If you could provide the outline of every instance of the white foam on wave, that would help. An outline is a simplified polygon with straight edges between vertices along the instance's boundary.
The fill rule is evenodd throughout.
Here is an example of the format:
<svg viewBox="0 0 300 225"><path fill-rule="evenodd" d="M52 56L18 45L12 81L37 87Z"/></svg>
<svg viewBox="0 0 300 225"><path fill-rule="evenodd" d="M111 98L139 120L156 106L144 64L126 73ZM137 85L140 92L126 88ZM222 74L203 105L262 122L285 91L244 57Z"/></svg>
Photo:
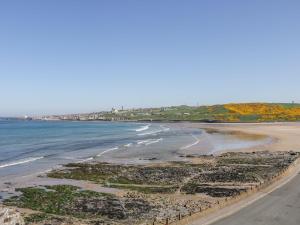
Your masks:
<svg viewBox="0 0 300 225"><path fill-rule="evenodd" d="M166 132L170 130L170 128L166 127L165 127L161 125L160 127L163 129L152 131L153 132L148 132L137 134L139 136L154 135L162 132Z"/></svg>
<svg viewBox="0 0 300 225"><path fill-rule="evenodd" d="M124 147L129 147L133 145L133 143L127 143L129 144L125 144Z"/></svg>
<svg viewBox="0 0 300 225"><path fill-rule="evenodd" d="M80 163L90 161L94 159L94 157L90 157L79 161L77 162Z"/></svg>
<svg viewBox="0 0 300 225"><path fill-rule="evenodd" d="M138 146L139 145L144 144L152 140L150 139L147 140L137 141Z"/></svg>
<svg viewBox="0 0 300 225"><path fill-rule="evenodd" d="M166 132L170 130L170 128L168 127L166 127L162 125L160 126L163 130L163 132Z"/></svg>
<svg viewBox="0 0 300 225"><path fill-rule="evenodd" d="M196 145L200 143L200 142L199 138L195 137L197 136L191 135L196 141L191 144L188 145L181 148L179 149L182 150L183 150L191 148L191 147Z"/></svg>
<svg viewBox="0 0 300 225"><path fill-rule="evenodd" d="M144 131L149 129L150 125L151 124L147 124L147 125L141 127L135 130L137 132L139 132Z"/></svg>
<svg viewBox="0 0 300 225"><path fill-rule="evenodd" d="M98 154L97 157L99 157L108 152L113 151L119 149L119 147L113 147L115 148L111 148L104 151Z"/></svg>
<svg viewBox="0 0 300 225"><path fill-rule="evenodd" d="M63 159L72 160L77 159L74 157L65 156L67 157L62 157Z"/></svg>
<svg viewBox="0 0 300 225"><path fill-rule="evenodd" d="M12 162L0 165L0 168L3 168L17 165L22 164L28 163L31 162L44 158L45 157L32 157L28 158Z"/></svg>
<svg viewBox="0 0 300 225"><path fill-rule="evenodd" d="M162 132L162 130L157 130L157 131L142 133L136 135L140 136L152 135Z"/></svg>
<svg viewBox="0 0 300 225"><path fill-rule="evenodd" d="M163 140L163 138L158 138L160 139L152 139L142 140L137 142L138 145L142 145L143 144L147 146L147 145L151 145L152 144L157 143Z"/></svg>
<svg viewBox="0 0 300 225"><path fill-rule="evenodd" d="M152 141L148 142L145 144L146 146L157 143L163 140L163 138L158 138L160 139L155 139Z"/></svg>

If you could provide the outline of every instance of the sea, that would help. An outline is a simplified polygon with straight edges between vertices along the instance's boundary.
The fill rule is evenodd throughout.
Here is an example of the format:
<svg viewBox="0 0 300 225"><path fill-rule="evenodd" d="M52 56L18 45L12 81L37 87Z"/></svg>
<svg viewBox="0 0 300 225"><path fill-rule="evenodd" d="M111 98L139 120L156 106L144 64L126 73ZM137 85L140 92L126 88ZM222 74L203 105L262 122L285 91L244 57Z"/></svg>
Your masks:
<svg viewBox="0 0 300 225"><path fill-rule="evenodd" d="M35 174L39 174L61 166L67 163L76 162L102 161L114 163L135 164L184 160L183 154L187 154L191 149L195 149L201 154L212 154L229 148L236 149L247 147L258 144L254 141L239 140L233 137L229 139L220 135L211 135L198 128L187 128L177 124L151 123L121 122L83 121L35 121L13 120L0 120L0 182L9 182L18 178Z"/></svg>

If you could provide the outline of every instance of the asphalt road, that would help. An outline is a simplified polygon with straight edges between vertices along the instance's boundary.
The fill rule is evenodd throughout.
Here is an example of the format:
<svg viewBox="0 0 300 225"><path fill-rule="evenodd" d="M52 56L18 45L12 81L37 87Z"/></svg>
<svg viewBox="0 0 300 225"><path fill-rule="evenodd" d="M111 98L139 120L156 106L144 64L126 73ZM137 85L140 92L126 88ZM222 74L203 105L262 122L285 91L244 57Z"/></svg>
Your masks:
<svg viewBox="0 0 300 225"><path fill-rule="evenodd" d="M213 225L300 225L300 174L299 174L289 182L283 186L264 197L260 199L252 204L229 216L217 222L213 223Z"/></svg>

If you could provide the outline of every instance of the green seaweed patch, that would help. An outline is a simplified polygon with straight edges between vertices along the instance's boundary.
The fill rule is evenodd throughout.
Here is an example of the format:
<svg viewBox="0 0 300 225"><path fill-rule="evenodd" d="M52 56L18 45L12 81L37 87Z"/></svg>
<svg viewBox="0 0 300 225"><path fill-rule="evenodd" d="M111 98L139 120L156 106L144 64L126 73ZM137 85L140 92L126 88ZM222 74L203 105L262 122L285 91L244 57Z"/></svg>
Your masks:
<svg viewBox="0 0 300 225"><path fill-rule="evenodd" d="M52 224L52 221L59 221L61 219L68 221L77 220L82 220L107 221L107 224L114 224L113 222L117 220L128 221L134 221L132 224L142 219L148 218L148 215L151 210L155 210L155 207L149 202L139 197L118 197L114 195L83 190L77 187L66 185L54 185L56 186L34 187L17 189L23 194L19 196L5 200L3 204L10 206L16 206L22 208L28 208L40 212L42 215L33 215L26 220L31 221L46 220L46 223Z"/></svg>
<svg viewBox="0 0 300 225"><path fill-rule="evenodd" d="M93 182L102 184L110 178L116 176L122 172L123 170L130 171L131 171L133 167L129 166L123 166L114 164L102 163L91 164L83 163L71 163L64 166L67 167L63 170L55 170L48 173L47 176L52 178L65 179L84 180L91 181Z"/></svg>
<svg viewBox="0 0 300 225"><path fill-rule="evenodd" d="M76 169L61 171L53 171L47 174L48 177L53 178L62 179L66 179L83 180L92 181L96 183L103 183L108 177L108 175L96 173L97 172L93 173L90 171L88 172L81 168L76 168Z"/></svg>
<svg viewBox="0 0 300 225"><path fill-rule="evenodd" d="M169 166L163 166L149 167L120 165L99 163L95 164L76 164L68 164L66 170L56 170L49 173L47 175L52 178L69 179L82 180L86 180L102 184L108 183L133 184L163 185L174 185L182 182L185 177L191 176L194 172L199 172L199 168L188 166L181 166L177 165Z"/></svg>
<svg viewBox="0 0 300 225"><path fill-rule="evenodd" d="M46 213L33 213L35 214L31 214L25 217L24 216L24 220L26 224L35 223L43 222L51 218L52 216Z"/></svg>
<svg viewBox="0 0 300 225"><path fill-rule="evenodd" d="M218 197L216 198L227 197L231 197L236 196L246 191L246 188L236 188L230 187L230 188L219 186L204 185L192 183L191 184L185 185L182 189L181 191L188 194L194 194L199 193L208 195L212 197Z"/></svg>
<svg viewBox="0 0 300 225"><path fill-rule="evenodd" d="M175 193L178 189L180 187L176 186L149 186L135 185L117 184L109 183L111 184L106 185L106 186L114 188L125 189L129 190L134 191L140 192L146 194L168 194Z"/></svg>
<svg viewBox="0 0 300 225"><path fill-rule="evenodd" d="M11 198L4 201L4 205L15 206L22 208L28 208L42 212L51 214L62 215L71 215L75 217L79 217L84 218L90 216L89 213L80 213L78 210L79 206L78 204L79 200L100 199L104 199L108 197L113 196L111 194L101 193L90 191L82 190L77 187L69 185L55 185L53 186L45 186L45 188L30 187L26 188L20 188L16 190L22 193L22 195Z"/></svg>

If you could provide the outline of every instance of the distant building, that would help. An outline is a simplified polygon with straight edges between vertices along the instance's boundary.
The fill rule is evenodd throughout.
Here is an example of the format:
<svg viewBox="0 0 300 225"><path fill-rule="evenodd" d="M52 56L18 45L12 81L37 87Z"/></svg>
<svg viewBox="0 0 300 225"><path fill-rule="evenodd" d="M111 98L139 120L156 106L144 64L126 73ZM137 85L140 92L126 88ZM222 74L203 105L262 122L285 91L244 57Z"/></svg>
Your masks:
<svg viewBox="0 0 300 225"><path fill-rule="evenodd" d="M111 112L114 113L118 113L120 111L114 108L112 108Z"/></svg>
<svg viewBox="0 0 300 225"><path fill-rule="evenodd" d="M26 115L24 117L25 120L32 120L32 118Z"/></svg>

